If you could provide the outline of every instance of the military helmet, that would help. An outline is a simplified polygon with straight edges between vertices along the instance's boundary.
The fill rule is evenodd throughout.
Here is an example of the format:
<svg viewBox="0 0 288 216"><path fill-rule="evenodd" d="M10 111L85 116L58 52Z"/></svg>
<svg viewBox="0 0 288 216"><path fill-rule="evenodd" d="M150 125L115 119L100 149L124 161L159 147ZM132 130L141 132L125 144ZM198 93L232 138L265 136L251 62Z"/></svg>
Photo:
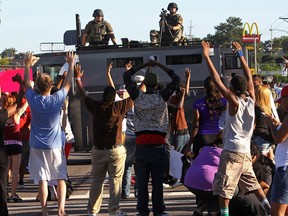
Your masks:
<svg viewBox="0 0 288 216"><path fill-rule="evenodd" d="M100 17L104 17L104 14L102 10L101 9L98 9L94 10L92 17L93 16L94 17L99 16Z"/></svg>
<svg viewBox="0 0 288 216"><path fill-rule="evenodd" d="M176 8L177 11L178 9L178 7L176 3L172 2L170 3L169 4L167 8L167 10L170 10L170 8Z"/></svg>

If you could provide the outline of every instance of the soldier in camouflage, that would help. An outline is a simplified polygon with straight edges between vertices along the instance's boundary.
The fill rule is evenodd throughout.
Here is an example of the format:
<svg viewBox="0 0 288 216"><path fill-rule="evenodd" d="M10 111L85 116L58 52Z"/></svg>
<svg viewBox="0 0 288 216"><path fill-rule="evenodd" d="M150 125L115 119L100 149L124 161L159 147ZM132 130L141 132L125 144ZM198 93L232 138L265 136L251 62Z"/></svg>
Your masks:
<svg viewBox="0 0 288 216"><path fill-rule="evenodd" d="M167 10L170 12L166 14L161 13L160 17L161 17L159 24L160 24L160 31L152 30L151 29L150 35L151 43L155 43L156 45L159 41L160 42L164 45L170 45L174 43L179 43L183 39L182 34L183 36L183 19L181 15L177 14L178 8L177 4L173 2L172 2L168 4Z"/></svg>
<svg viewBox="0 0 288 216"><path fill-rule="evenodd" d="M87 41L90 45L103 46L107 46L110 38L115 46L117 46L116 40L113 31L112 27L109 22L103 19L104 15L104 14L102 10L101 9L97 9L93 11L93 16L95 19L91 21L86 25L83 36L82 37L82 46L86 46L85 45Z"/></svg>

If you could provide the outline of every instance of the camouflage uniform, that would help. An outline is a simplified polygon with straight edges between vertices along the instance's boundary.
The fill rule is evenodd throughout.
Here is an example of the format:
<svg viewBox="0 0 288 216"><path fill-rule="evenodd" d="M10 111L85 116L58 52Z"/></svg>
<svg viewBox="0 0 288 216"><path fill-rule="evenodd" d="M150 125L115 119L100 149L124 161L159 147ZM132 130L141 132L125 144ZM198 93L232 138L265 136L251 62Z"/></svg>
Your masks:
<svg viewBox="0 0 288 216"><path fill-rule="evenodd" d="M97 22L93 20L86 25L84 32L85 35L85 32L88 36L87 41L90 45L108 45L110 37L110 33L113 32L112 26L107 21L103 20L101 22Z"/></svg>
<svg viewBox="0 0 288 216"><path fill-rule="evenodd" d="M169 30L168 26L161 22L164 21L161 19L159 23L160 23L160 29L162 29L162 35L161 42L165 44L169 44L174 42L178 43L177 42L181 41L183 33L183 29L182 23L183 25L183 19L181 15L180 14L170 15L172 14L167 14L165 17L165 19L168 25L173 26L175 26L179 24L182 26L182 28L178 30ZM160 35L160 33L159 31L151 30L150 34L150 38L152 43L157 43L159 39ZM170 33L171 31L172 35ZM163 24L163 28L162 26Z"/></svg>

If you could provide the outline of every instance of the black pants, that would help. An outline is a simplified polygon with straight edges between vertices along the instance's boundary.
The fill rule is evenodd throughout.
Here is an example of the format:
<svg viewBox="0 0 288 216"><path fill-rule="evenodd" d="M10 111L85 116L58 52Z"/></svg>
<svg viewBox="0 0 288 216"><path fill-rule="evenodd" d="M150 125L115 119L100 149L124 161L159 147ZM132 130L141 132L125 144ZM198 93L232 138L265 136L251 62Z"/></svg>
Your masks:
<svg viewBox="0 0 288 216"><path fill-rule="evenodd" d="M244 216L242 215L249 216L265 216L266 214L266 212L264 208L260 202L255 195L256 194L248 194L246 195L240 196L238 195L232 199L230 201L229 207L229 211L230 215L237 216Z"/></svg>
<svg viewBox="0 0 288 216"><path fill-rule="evenodd" d="M193 147L193 151L196 155L196 157L199 153L199 151L202 147L207 146L212 146L214 144L218 134L197 134L194 139Z"/></svg>
<svg viewBox="0 0 288 216"><path fill-rule="evenodd" d="M8 216L7 201L7 181L8 163L8 159L7 152L5 147L0 147L0 215L3 216Z"/></svg>

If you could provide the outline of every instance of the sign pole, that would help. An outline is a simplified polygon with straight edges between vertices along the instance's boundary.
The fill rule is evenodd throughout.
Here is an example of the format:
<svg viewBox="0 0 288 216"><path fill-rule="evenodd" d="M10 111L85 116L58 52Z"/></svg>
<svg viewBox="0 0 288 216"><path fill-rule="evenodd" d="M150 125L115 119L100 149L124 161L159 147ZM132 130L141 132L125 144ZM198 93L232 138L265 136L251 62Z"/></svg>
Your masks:
<svg viewBox="0 0 288 216"><path fill-rule="evenodd" d="M255 69L255 73L258 74L257 65L257 56L256 41L256 36L254 39L254 62L255 66L254 64Z"/></svg>

